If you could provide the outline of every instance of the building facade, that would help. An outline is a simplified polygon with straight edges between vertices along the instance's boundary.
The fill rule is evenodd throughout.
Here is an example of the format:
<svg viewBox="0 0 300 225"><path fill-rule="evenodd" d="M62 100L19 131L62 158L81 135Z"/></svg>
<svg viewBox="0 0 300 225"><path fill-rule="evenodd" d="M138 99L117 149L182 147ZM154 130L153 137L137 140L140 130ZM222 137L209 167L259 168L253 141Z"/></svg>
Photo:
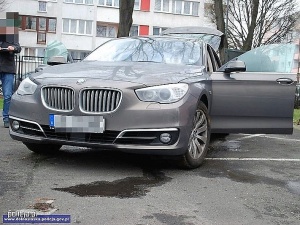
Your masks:
<svg viewBox="0 0 300 225"><path fill-rule="evenodd" d="M1 18L5 18L5 12L18 12L20 16L19 37L19 42L23 49L21 54L25 56L43 56L47 43L56 40L62 42L70 52L73 57L77 59L82 58L89 52L101 44L109 39L117 36L117 32L119 19L119 0L7 0L6 11L0 13ZM204 9L205 5L203 0L135 0L133 16L133 24L131 30L130 35L156 35L166 28L184 26L211 26L205 16Z"/></svg>

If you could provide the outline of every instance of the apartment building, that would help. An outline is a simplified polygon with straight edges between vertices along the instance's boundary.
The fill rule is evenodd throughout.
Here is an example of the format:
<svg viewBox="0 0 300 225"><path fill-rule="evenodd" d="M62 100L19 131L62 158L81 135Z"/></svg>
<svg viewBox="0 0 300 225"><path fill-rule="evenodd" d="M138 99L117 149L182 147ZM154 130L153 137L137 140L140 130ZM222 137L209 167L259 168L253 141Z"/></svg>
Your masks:
<svg viewBox="0 0 300 225"><path fill-rule="evenodd" d="M119 0L7 0L6 11L0 13L1 18L5 18L5 12L19 12L20 17L19 36L20 44L23 48L21 54L27 56L43 56L45 47L53 40L57 40L62 42L72 54L73 58L82 58L89 52L104 42L111 38L116 37L117 33L119 18ZM204 9L204 0L135 0L133 16L133 24L131 30L130 35L156 35L166 28L184 26L205 26L210 25L209 20L205 18Z"/></svg>

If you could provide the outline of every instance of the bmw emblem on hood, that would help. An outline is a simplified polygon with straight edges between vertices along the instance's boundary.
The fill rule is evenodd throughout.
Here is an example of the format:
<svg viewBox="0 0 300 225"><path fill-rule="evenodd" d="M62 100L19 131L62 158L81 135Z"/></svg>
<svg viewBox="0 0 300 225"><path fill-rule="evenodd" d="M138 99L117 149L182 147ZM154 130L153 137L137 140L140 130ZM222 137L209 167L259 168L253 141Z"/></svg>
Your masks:
<svg viewBox="0 0 300 225"><path fill-rule="evenodd" d="M84 79L80 79L78 80L77 80L76 84L80 85L86 82L86 80Z"/></svg>

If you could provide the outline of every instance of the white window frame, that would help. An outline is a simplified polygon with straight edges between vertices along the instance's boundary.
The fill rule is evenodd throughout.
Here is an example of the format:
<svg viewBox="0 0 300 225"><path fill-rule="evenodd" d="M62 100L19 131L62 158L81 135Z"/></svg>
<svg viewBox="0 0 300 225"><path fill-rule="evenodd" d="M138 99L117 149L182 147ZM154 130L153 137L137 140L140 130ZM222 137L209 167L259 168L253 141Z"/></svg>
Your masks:
<svg viewBox="0 0 300 225"><path fill-rule="evenodd" d="M140 10L141 6L141 0L135 0L134 6L134 10Z"/></svg>
<svg viewBox="0 0 300 225"><path fill-rule="evenodd" d="M173 8L173 12L174 14L189 15L195 16L199 16L199 5L200 3L195 1L191 1L177 0L172 0L174 1ZM185 6L186 4L190 4L189 8L189 12L187 14L185 11ZM196 6L197 6L198 10L197 8L197 14L195 15L193 13L193 7ZM176 12L178 7L178 5L179 3L181 7L180 12Z"/></svg>
<svg viewBox="0 0 300 225"><path fill-rule="evenodd" d="M98 23L96 29L97 29L96 32L96 37L100 37L105 38L103 37L112 38L117 37L117 30L116 26L111 25L107 24ZM97 30L98 26L105 27L105 29L106 27L105 36L98 36ZM115 31L115 35L113 36L109 36L109 28L113 28Z"/></svg>
<svg viewBox="0 0 300 225"><path fill-rule="evenodd" d="M93 5L93 3L94 5L93 0L92 1L92 3L87 2L90 0L63 0L64 3L75 4L79 4L80 5L84 4L89 5ZM81 2L76 2L78 1L83 1Z"/></svg>
<svg viewBox="0 0 300 225"><path fill-rule="evenodd" d="M66 18L63 18L62 21L63 25L62 26L62 33L67 34L84 35L92 36L93 32L93 21L89 20L82 20ZM79 27L80 29L80 22L84 22L84 31L85 32L81 33ZM74 20L76 23L75 32L72 32L72 21L74 24ZM65 31L64 28L66 21L68 24L68 31ZM91 23L90 26L90 32L87 32L88 25L87 24L87 23Z"/></svg>
<svg viewBox="0 0 300 225"><path fill-rule="evenodd" d="M119 0L97 0L97 5L100 6L110 7L119 8ZM107 5L107 2L110 1L112 2L112 5ZM103 1L103 4L99 2L102 1Z"/></svg>
<svg viewBox="0 0 300 225"><path fill-rule="evenodd" d="M158 35L160 35L164 30L169 29L167 27L163 27L153 26L152 33L153 35L156 35L156 34L154 34L154 29L159 29L159 34L157 34Z"/></svg>
<svg viewBox="0 0 300 225"><path fill-rule="evenodd" d="M160 1L160 9L155 9L157 8L153 9L157 12L161 12L170 13L172 12L172 0L158 0ZM168 11L165 11L164 8L164 2L168 2L169 8L168 6ZM155 0L155 8L156 6L156 1L159 1L157 0Z"/></svg>
<svg viewBox="0 0 300 225"><path fill-rule="evenodd" d="M192 2L192 4L191 8L192 6L191 11L191 15L194 16L199 16L199 10L200 2L194 2L196 1ZM197 8L196 15L193 14L194 5L197 5Z"/></svg>
<svg viewBox="0 0 300 225"><path fill-rule="evenodd" d="M131 27L129 34L130 37L132 33L131 31L133 27L137 27L137 32L138 30L137 35L138 36L140 32L140 26L135 24L134 23Z"/></svg>

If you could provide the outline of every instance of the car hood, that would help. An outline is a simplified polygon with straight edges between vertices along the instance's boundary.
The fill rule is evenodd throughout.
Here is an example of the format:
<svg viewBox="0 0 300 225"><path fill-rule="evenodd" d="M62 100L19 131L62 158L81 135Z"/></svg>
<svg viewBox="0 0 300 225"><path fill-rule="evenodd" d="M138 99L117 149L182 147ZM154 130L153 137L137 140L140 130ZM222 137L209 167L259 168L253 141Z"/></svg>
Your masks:
<svg viewBox="0 0 300 225"><path fill-rule="evenodd" d="M78 62L79 63L60 65L46 67L41 71L32 75L32 78L41 83L46 79L48 83L52 79L59 82L59 80L82 79L90 80L95 79L100 80L129 82L149 86L162 84L175 83L194 77L199 77L199 80L204 79L203 74L203 66L181 65L167 64L143 62L108 62L88 61Z"/></svg>

